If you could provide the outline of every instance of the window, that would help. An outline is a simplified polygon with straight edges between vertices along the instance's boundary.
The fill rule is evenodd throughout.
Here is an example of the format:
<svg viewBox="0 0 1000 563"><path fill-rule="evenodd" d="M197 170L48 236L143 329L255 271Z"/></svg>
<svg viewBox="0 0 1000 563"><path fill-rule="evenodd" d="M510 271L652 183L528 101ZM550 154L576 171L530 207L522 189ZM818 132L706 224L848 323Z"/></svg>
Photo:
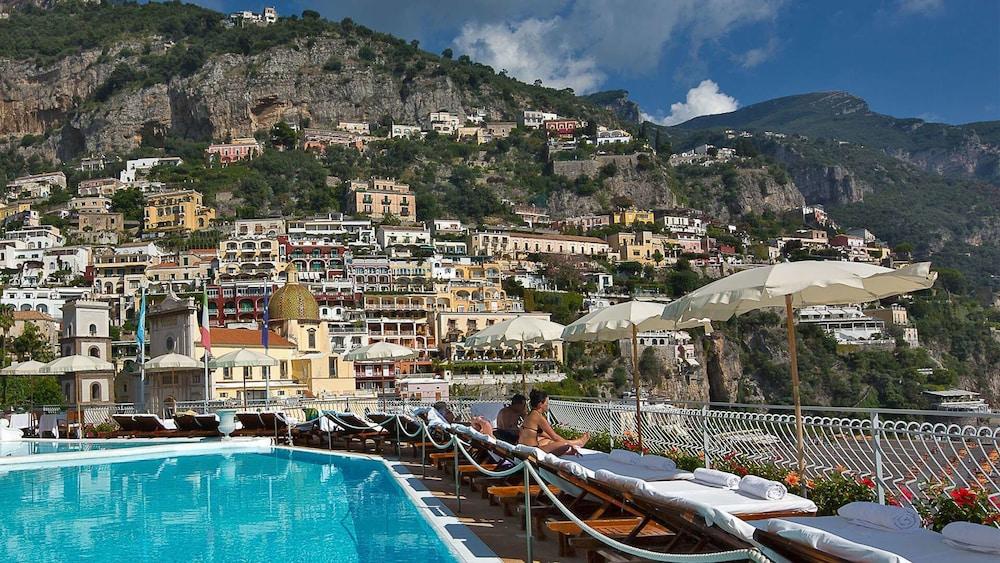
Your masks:
<svg viewBox="0 0 1000 563"><path fill-rule="evenodd" d="M311 328L308 332L308 349L314 349L317 347L316 338L316 330Z"/></svg>
<svg viewBox="0 0 1000 563"><path fill-rule="evenodd" d="M252 379L252 368L250 367L243 367L243 378L247 380Z"/></svg>
<svg viewBox="0 0 1000 563"><path fill-rule="evenodd" d="M92 346L89 350L89 354L91 357L100 358L101 356L100 352L100 348L96 346Z"/></svg>
<svg viewBox="0 0 1000 563"><path fill-rule="evenodd" d="M233 379L231 371L231 368L225 367L227 368L223 368L223 379L226 380L231 380Z"/></svg>
<svg viewBox="0 0 1000 563"><path fill-rule="evenodd" d="M166 349L168 353L170 353L174 351L176 342L173 336L168 336L166 340Z"/></svg>
<svg viewBox="0 0 1000 563"><path fill-rule="evenodd" d="M95 382L91 384L90 393L90 401L101 401L101 393L102 391L100 383Z"/></svg>
<svg viewBox="0 0 1000 563"><path fill-rule="evenodd" d="M289 375L288 374L288 363L281 360L279 370L281 379L288 379Z"/></svg>
<svg viewBox="0 0 1000 563"><path fill-rule="evenodd" d="M329 366L329 377L333 378L337 377L337 358L331 356L328 358Z"/></svg>

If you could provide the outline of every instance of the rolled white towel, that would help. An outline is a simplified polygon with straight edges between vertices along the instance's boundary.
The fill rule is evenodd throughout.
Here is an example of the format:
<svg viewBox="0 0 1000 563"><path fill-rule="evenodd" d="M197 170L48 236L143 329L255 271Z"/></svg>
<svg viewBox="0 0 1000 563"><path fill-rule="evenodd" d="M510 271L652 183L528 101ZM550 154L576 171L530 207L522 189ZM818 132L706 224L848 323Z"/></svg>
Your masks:
<svg viewBox="0 0 1000 563"><path fill-rule="evenodd" d="M646 487L645 481L630 477L619 475L607 470L600 470L595 473L595 479L612 485L627 492L634 493L640 493L644 491Z"/></svg>
<svg viewBox="0 0 1000 563"><path fill-rule="evenodd" d="M639 465L642 459L641 455L633 451L618 449L613 449L610 454L611 459L619 462L634 465Z"/></svg>
<svg viewBox="0 0 1000 563"><path fill-rule="evenodd" d="M1000 529L990 526L965 522L953 522L943 527L942 534L951 545L963 549L984 553L1000 555Z"/></svg>
<svg viewBox="0 0 1000 563"><path fill-rule="evenodd" d="M838 515L863 526L895 531L904 531L917 529L921 527L921 520L916 511L910 508L882 505L871 502L856 501L847 504L838 509Z"/></svg>
<svg viewBox="0 0 1000 563"><path fill-rule="evenodd" d="M730 489L737 489L740 485L740 477L734 474L713 469L697 468L694 472L694 479L703 484L715 487Z"/></svg>
<svg viewBox="0 0 1000 563"><path fill-rule="evenodd" d="M781 500L786 496L787 492L785 485L779 482L769 480L753 475L745 475L739 482L738 487L741 492L754 497L766 500Z"/></svg>
<svg viewBox="0 0 1000 563"><path fill-rule="evenodd" d="M676 464L673 460L662 456L654 455L648 455L646 456L642 456L640 465L655 470L670 471L674 471L677 469Z"/></svg>

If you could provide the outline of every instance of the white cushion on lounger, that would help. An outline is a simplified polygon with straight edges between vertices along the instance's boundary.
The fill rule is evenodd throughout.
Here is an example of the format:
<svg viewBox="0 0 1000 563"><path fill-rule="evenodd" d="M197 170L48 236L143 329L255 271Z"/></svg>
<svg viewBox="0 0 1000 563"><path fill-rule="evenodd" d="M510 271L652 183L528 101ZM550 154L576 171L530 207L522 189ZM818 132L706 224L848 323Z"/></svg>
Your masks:
<svg viewBox="0 0 1000 563"><path fill-rule="evenodd" d="M602 470L607 470L620 475L650 481L659 481L681 479L691 479L694 474L673 469L661 469L621 462L611 458L611 456L602 452L592 452L579 455L572 455L562 456L562 460L570 460L584 467L587 471L586 478L593 478L596 472Z"/></svg>
<svg viewBox="0 0 1000 563"><path fill-rule="evenodd" d="M842 536L838 533L825 531L814 526L780 519L767 519L754 524L767 531L794 542L814 548L824 553L861 563L910 563L908 559L893 552L866 544L856 542ZM883 536L883 543L891 543L892 532L879 532L867 527L869 531L878 533ZM816 521L840 517L824 517L822 518L808 518L809 523Z"/></svg>
<svg viewBox="0 0 1000 563"><path fill-rule="evenodd" d="M619 462L657 470L671 471L676 470L676 464L673 460L661 456L649 455L644 456L630 450L613 449L610 454L610 459Z"/></svg>
<svg viewBox="0 0 1000 563"><path fill-rule="evenodd" d="M720 489L692 481L674 480L647 483L645 490L651 500L667 501L682 497L687 500L706 504L728 513L745 516L761 515L773 512L800 512L807 513L814 512L818 509L813 502L797 495L787 494L783 499L775 501L756 498L736 490Z"/></svg>
<svg viewBox="0 0 1000 563"><path fill-rule="evenodd" d="M453 424L452 427L455 432L465 435L469 435L473 432L472 428L468 426L460 424Z"/></svg>
<svg viewBox="0 0 1000 563"><path fill-rule="evenodd" d="M646 482L642 480L616 474L607 470L601 470L596 472L594 480L606 483L612 486L630 493L638 493L645 488Z"/></svg>

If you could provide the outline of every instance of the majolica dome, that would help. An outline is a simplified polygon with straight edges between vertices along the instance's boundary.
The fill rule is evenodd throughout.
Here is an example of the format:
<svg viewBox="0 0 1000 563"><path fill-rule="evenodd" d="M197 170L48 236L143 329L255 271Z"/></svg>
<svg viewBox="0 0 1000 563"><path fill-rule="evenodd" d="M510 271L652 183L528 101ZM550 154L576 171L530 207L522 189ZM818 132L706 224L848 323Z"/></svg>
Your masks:
<svg viewBox="0 0 1000 563"><path fill-rule="evenodd" d="M285 285L277 290L271 295L268 306L269 320L299 320L320 321L319 307L317 301L308 289L298 283L297 270L294 264L289 264L286 269L287 280Z"/></svg>

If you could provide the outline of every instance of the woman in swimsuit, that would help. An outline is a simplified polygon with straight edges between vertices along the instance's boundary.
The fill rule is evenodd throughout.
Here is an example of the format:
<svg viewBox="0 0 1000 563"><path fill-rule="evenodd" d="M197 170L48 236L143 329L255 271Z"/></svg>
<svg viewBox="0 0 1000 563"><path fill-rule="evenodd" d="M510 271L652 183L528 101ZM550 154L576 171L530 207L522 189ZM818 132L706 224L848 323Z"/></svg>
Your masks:
<svg viewBox="0 0 1000 563"><path fill-rule="evenodd" d="M589 439L589 432L574 440L567 440L558 435L552 428L546 416L548 408L548 397L545 392L538 390L532 390L529 396L530 411L523 421L518 442L520 444L537 447L544 451L558 456L578 453L577 448L583 447Z"/></svg>

